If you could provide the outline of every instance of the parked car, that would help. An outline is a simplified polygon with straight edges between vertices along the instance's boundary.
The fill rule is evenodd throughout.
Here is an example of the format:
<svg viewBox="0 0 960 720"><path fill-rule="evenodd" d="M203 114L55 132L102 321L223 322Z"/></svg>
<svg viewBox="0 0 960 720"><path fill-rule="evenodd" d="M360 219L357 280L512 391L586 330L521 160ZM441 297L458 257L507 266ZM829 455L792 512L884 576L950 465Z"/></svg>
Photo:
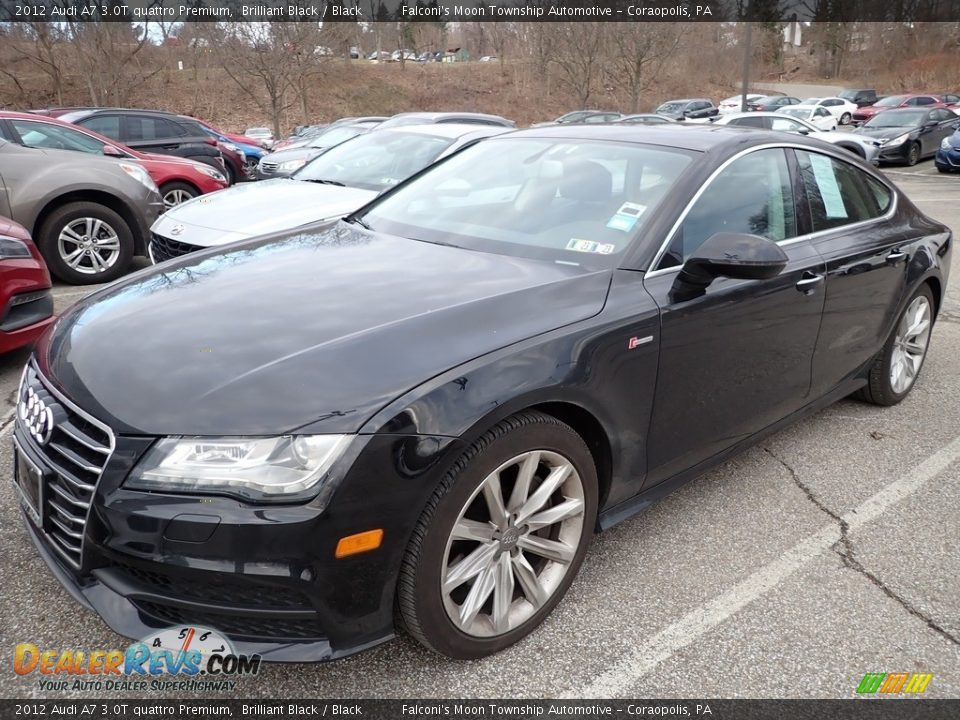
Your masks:
<svg viewBox="0 0 960 720"><path fill-rule="evenodd" d="M720 102L718 106L719 115L742 112L742 95L738 94L725 99ZM748 93L746 97L748 103L758 100L766 96L760 93Z"/></svg>
<svg viewBox="0 0 960 720"><path fill-rule="evenodd" d="M331 128L346 124L352 125L367 126L372 128L377 126L389 118L381 116L365 116L361 117L355 117L341 118L331 123L308 126L301 128L299 132L283 141L277 142L273 147L274 152L284 149L302 147L308 144L311 139L322 134Z"/></svg>
<svg viewBox="0 0 960 720"><path fill-rule="evenodd" d="M157 111L117 109L100 109L73 112L62 115L60 119L90 130L139 151L177 156L205 163L223 172L231 184L236 178L236 170L226 164L224 150L198 123L191 121L182 121L174 115Z"/></svg>
<svg viewBox="0 0 960 720"><path fill-rule="evenodd" d="M244 179L252 179L255 175L256 167L260 160L267 152L261 144L253 142L238 142L218 131L203 121L195 120L203 129L220 144L241 154L243 162L242 172ZM193 119L186 116L181 116L187 119Z"/></svg>
<svg viewBox="0 0 960 720"><path fill-rule="evenodd" d="M67 282L77 284L103 283L117 278L127 270L134 255L146 254L149 228L164 207L157 186L144 168L136 162L67 150L30 148L0 139L0 176L7 192L0 192L0 213L24 226L34 238L52 274Z"/></svg>
<svg viewBox="0 0 960 720"><path fill-rule="evenodd" d="M838 97L856 104L860 108L874 104L879 99L875 89L854 89L845 89L838 93Z"/></svg>
<svg viewBox="0 0 960 720"><path fill-rule="evenodd" d="M250 137L242 134L234 133L224 130L212 124L205 120L197 118L192 118L200 123L204 126L225 137L232 142L240 146L247 145L256 145L264 149L269 149L268 143L264 140Z"/></svg>
<svg viewBox="0 0 960 720"><path fill-rule="evenodd" d="M674 120L685 120L690 119L694 120L711 118L719 114L719 110L710 99L701 98L697 99L683 99L666 101L656 108L655 114L666 116Z"/></svg>
<svg viewBox="0 0 960 720"><path fill-rule="evenodd" d="M850 152L875 166L879 161L880 143L872 138L848 132L822 131L808 121L788 115L781 111L776 112L750 112L725 115L715 121L716 125L794 133L806 136L829 143Z"/></svg>
<svg viewBox="0 0 960 720"><path fill-rule="evenodd" d="M770 112L774 112L785 106L795 105L800 104L801 100L793 96L777 95L767 95L752 101L748 102L748 111Z"/></svg>
<svg viewBox="0 0 960 720"><path fill-rule="evenodd" d="M497 56L493 55L485 55L487 56L483 56L478 60L481 62L492 62L498 60Z"/></svg>
<svg viewBox="0 0 960 720"><path fill-rule="evenodd" d="M0 215L0 353L5 353L32 344L54 321L54 305L51 289L51 278L44 261L24 226Z"/></svg>
<svg viewBox="0 0 960 720"><path fill-rule="evenodd" d="M881 143L880 161L900 163L912 166L922 159L935 155L940 148L943 140L953 135L960 123L960 117L945 107L916 107L891 109L875 116L858 128L855 133L873 138Z"/></svg>
<svg viewBox="0 0 960 720"><path fill-rule="evenodd" d="M935 157L935 165L939 172L944 173L954 172L960 170L960 132L954 132L953 134L943 139Z"/></svg>
<svg viewBox="0 0 960 720"><path fill-rule="evenodd" d="M669 124L677 122L671 118L653 113L640 113L642 114L625 115L615 120L616 123L631 124L644 124L648 125L655 124Z"/></svg>
<svg viewBox="0 0 960 720"><path fill-rule="evenodd" d="M287 178L258 183L253 188L238 187L217 195L211 202L187 204L153 224L150 257L157 263L200 249L220 245L257 235L285 230L321 220L336 218L358 209L382 192L423 169L433 162L479 140L506 132L507 128L466 124L437 124L420 126L405 126L366 134L345 142L310 162Z"/></svg>
<svg viewBox="0 0 960 720"><path fill-rule="evenodd" d="M936 96L944 105L955 111L960 107L960 95L953 93L943 93Z"/></svg>
<svg viewBox="0 0 960 720"><path fill-rule="evenodd" d="M466 112L406 112L397 114L377 125L378 129L408 125L414 125L448 123L488 125L512 128L516 126L515 122L499 116L490 114Z"/></svg>
<svg viewBox="0 0 960 720"><path fill-rule="evenodd" d="M480 142L399 185L345 219L264 236L167 262L120 282L69 308L35 349L18 391L20 404L39 394L88 440L76 486L64 479L54 450L20 414L12 429L19 456L75 501L65 506L38 495L32 473L19 472L22 518L39 554L54 577L120 633L140 639L171 621L184 626L215 617L218 630L267 661L331 661L393 638L395 618L425 647L461 660L488 656L528 636L553 612L574 580L594 536L778 430L854 393L880 407L900 403L918 382L949 276L954 242L951 228L926 216L889 180L841 151L803 137L719 127L667 128L584 125L522 131ZM583 582L580 593L602 592Z"/></svg>
<svg viewBox="0 0 960 720"><path fill-rule="evenodd" d="M878 100L873 105L859 108L853 115L854 124L863 124L879 113L898 108L925 107L945 107L937 96L923 94L903 94L884 97Z"/></svg>
<svg viewBox="0 0 960 720"><path fill-rule="evenodd" d="M838 122L837 118L832 115L827 108L814 104L802 104L782 107L775 112L806 121L821 131L831 131L836 129Z"/></svg>
<svg viewBox="0 0 960 720"><path fill-rule="evenodd" d="M61 121L52 117L37 116L33 114L0 111L0 137L26 147L69 150L136 161L145 168L158 187L166 209L197 196L223 189L228 185L225 175L219 170L206 164L172 156L140 152L85 128Z"/></svg>
<svg viewBox="0 0 960 720"><path fill-rule="evenodd" d="M853 114L860 107L855 103L840 97L824 97L822 98L810 98L805 100L800 104L805 106L812 105L824 108L834 117L839 125L847 125L852 122Z"/></svg>
<svg viewBox="0 0 960 720"><path fill-rule="evenodd" d="M268 150L272 145L275 139L273 131L271 129L264 127L252 127L245 130L243 134L248 137L253 138L263 143Z"/></svg>
<svg viewBox="0 0 960 720"><path fill-rule="evenodd" d="M370 127L365 125L341 125L330 128L302 145L296 144L287 148L267 155L262 158L257 168L256 177L261 180L288 176L302 167L308 162L332 148L352 138L369 132Z"/></svg>
<svg viewBox="0 0 960 720"><path fill-rule="evenodd" d="M551 125L561 125L570 124L611 122L619 120L624 115L615 111L581 110L567 113L559 117L552 121L536 123L531 127L539 127Z"/></svg>

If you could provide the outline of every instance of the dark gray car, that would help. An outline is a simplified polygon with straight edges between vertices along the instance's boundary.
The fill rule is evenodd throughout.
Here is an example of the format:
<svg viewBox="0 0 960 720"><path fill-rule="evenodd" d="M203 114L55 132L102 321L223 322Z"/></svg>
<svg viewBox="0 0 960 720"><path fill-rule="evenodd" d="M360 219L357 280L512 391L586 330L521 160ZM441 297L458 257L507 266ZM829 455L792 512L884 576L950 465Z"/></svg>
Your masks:
<svg viewBox="0 0 960 720"><path fill-rule="evenodd" d="M661 104L654 112L674 120L697 119L704 119L718 115L719 110L712 101L706 98L689 98L683 99L669 100Z"/></svg>
<svg viewBox="0 0 960 720"><path fill-rule="evenodd" d="M23 147L0 138L0 215L8 216L28 229L34 238L52 273L64 281L76 284L103 283L117 278L127 270L134 255L146 254L149 228L163 208L163 202L153 181L144 168L135 162L62 150L42 149Z"/></svg>

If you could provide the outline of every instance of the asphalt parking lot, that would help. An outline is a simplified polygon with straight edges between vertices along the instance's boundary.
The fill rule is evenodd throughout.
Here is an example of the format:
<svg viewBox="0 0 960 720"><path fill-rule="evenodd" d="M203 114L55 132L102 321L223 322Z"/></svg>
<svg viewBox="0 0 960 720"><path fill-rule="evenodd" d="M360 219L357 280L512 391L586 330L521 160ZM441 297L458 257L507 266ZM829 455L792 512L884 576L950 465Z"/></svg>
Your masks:
<svg viewBox="0 0 960 720"><path fill-rule="evenodd" d="M507 651L479 662L454 662L432 654L404 636L367 653L329 665L271 665L256 678L240 679L234 696L255 698L436 697L851 697L865 672L933 672L926 696L960 698L960 383L960 253L953 252L953 276L920 381L904 404L887 410L846 400L772 437L595 540L580 575L565 600L537 633ZM4 697L50 697L37 689L36 677L15 677L10 662L15 644L28 641L48 649L113 649L129 645L93 614L78 607L42 564L23 530L12 484L0 481L0 690ZM928 161L916 167L889 169L889 174L925 212L960 231L960 177L940 176ZM10 412L25 352L0 358L0 416ZM9 423L0 432L0 476L11 477ZM56 289L58 311L72 304L90 290L64 286Z"/></svg>

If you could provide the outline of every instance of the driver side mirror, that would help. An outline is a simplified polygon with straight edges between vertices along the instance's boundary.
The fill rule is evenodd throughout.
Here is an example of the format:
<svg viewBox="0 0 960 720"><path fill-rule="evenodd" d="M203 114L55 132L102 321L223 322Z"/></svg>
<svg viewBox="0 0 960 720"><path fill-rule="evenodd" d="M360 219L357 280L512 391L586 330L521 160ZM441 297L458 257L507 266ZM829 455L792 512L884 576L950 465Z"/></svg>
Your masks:
<svg viewBox="0 0 960 720"><path fill-rule="evenodd" d="M128 156L115 146L108 144L104 144L102 151L103 155L110 157L124 158Z"/></svg>
<svg viewBox="0 0 960 720"><path fill-rule="evenodd" d="M710 237L686 260L671 290L671 299L675 301L689 300L703 294L708 286L719 276L733 279L756 280L771 279L780 274L787 264L788 258L782 249L774 242L756 235L721 232Z"/></svg>

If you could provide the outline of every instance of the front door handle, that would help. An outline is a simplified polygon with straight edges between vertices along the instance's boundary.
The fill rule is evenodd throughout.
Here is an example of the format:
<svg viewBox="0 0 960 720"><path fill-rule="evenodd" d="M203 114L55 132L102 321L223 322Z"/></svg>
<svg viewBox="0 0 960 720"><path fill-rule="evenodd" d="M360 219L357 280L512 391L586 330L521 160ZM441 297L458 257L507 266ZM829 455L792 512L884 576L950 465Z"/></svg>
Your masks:
<svg viewBox="0 0 960 720"><path fill-rule="evenodd" d="M894 265L907 258L907 253L898 248L892 250L885 258L886 262Z"/></svg>
<svg viewBox="0 0 960 720"><path fill-rule="evenodd" d="M819 285L823 282L824 278L823 274L817 274L810 271L805 271L802 276L801 280L798 281L796 285L796 289L806 295L812 294Z"/></svg>

